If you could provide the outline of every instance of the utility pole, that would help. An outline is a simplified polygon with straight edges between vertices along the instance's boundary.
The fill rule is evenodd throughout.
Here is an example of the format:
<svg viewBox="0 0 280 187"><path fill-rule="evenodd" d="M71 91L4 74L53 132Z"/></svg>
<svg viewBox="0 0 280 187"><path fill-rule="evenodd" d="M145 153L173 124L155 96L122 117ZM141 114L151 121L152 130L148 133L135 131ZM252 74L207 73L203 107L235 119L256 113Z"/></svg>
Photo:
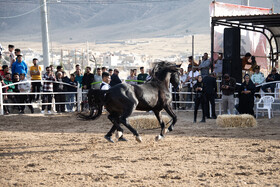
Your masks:
<svg viewBox="0 0 280 187"><path fill-rule="evenodd" d="M192 72L194 72L194 35L192 35L192 59L193 57L192 62Z"/></svg>
<svg viewBox="0 0 280 187"><path fill-rule="evenodd" d="M250 6L249 4L251 4L249 2L251 1L249 0L241 0L241 5Z"/></svg>
<svg viewBox="0 0 280 187"><path fill-rule="evenodd" d="M77 62L77 58L76 51L76 47L75 50L75 55L74 53L75 57L75 65Z"/></svg>
<svg viewBox="0 0 280 187"><path fill-rule="evenodd" d="M192 55L194 59L194 35L192 35Z"/></svg>
<svg viewBox="0 0 280 187"><path fill-rule="evenodd" d="M86 44L87 46L87 60L86 63L88 67L89 65L89 45L88 40Z"/></svg>
<svg viewBox="0 0 280 187"><path fill-rule="evenodd" d="M63 50L61 48L61 57L60 64L64 63L63 62Z"/></svg>
<svg viewBox="0 0 280 187"><path fill-rule="evenodd" d="M45 68L50 65L50 61L49 46L49 39L48 26L48 22L47 7L46 0L41 0L41 28L42 38L43 56L43 62L44 68Z"/></svg>
<svg viewBox="0 0 280 187"><path fill-rule="evenodd" d="M81 65L83 71L84 68L84 49L82 49L82 64Z"/></svg>

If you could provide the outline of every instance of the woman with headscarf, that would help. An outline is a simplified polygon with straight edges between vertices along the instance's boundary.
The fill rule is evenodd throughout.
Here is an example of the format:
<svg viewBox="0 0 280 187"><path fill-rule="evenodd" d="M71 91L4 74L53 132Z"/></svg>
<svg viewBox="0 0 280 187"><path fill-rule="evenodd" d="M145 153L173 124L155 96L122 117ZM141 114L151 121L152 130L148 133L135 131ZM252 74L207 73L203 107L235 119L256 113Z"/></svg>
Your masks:
<svg viewBox="0 0 280 187"><path fill-rule="evenodd" d="M254 109L253 111L254 106L254 102L255 86L253 82L251 80L249 75L247 73L244 77L244 81L241 85L238 92L239 96L239 101L238 112L241 114L249 114L254 116Z"/></svg>
<svg viewBox="0 0 280 187"><path fill-rule="evenodd" d="M197 81L197 82L193 87L195 94L195 100L194 98L195 103L194 118L194 123L196 123L197 113L198 110L201 103L202 113L202 120L199 122L206 122L205 117L205 96L203 88L202 76L200 75L199 74Z"/></svg>

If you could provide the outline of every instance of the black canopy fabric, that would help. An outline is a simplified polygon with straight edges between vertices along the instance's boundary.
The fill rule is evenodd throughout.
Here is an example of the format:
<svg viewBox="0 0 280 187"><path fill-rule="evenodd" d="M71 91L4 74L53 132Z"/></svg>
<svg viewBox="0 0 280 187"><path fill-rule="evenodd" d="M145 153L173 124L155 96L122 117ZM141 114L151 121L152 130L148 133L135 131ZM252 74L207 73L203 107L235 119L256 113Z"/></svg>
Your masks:
<svg viewBox="0 0 280 187"><path fill-rule="evenodd" d="M273 67L275 65L274 64L278 58L280 50L280 14L264 14L260 15L253 15L231 16L220 16L212 17L212 22L211 26L213 31L215 26L217 26L221 25L231 27L235 27L246 30L257 32L264 34L268 41L270 46L270 59ZM211 45L213 45L214 35L212 31L211 41ZM211 46L211 47L213 51L213 47ZM275 42L275 44L272 43Z"/></svg>

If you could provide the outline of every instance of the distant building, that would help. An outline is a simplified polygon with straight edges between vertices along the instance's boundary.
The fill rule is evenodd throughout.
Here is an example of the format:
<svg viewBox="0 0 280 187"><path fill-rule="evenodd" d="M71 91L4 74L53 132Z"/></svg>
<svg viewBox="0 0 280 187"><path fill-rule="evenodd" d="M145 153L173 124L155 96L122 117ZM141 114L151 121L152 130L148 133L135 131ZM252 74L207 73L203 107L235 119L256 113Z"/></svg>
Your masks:
<svg viewBox="0 0 280 187"><path fill-rule="evenodd" d="M103 59L103 66L110 67L116 66L120 63L119 56L109 55L108 56L104 56Z"/></svg>

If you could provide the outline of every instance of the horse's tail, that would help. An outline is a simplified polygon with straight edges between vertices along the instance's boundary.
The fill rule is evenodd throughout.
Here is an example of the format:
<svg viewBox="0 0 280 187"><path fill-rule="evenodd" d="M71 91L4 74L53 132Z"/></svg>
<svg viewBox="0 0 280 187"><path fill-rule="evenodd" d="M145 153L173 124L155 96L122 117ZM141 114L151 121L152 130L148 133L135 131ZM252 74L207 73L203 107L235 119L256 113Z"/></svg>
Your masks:
<svg viewBox="0 0 280 187"><path fill-rule="evenodd" d="M88 97L88 103L89 105L90 113L89 115L81 114L80 112L79 117L86 120L94 120L100 117L102 113L103 106L105 102L105 95L107 91L108 90L90 89L87 95Z"/></svg>

